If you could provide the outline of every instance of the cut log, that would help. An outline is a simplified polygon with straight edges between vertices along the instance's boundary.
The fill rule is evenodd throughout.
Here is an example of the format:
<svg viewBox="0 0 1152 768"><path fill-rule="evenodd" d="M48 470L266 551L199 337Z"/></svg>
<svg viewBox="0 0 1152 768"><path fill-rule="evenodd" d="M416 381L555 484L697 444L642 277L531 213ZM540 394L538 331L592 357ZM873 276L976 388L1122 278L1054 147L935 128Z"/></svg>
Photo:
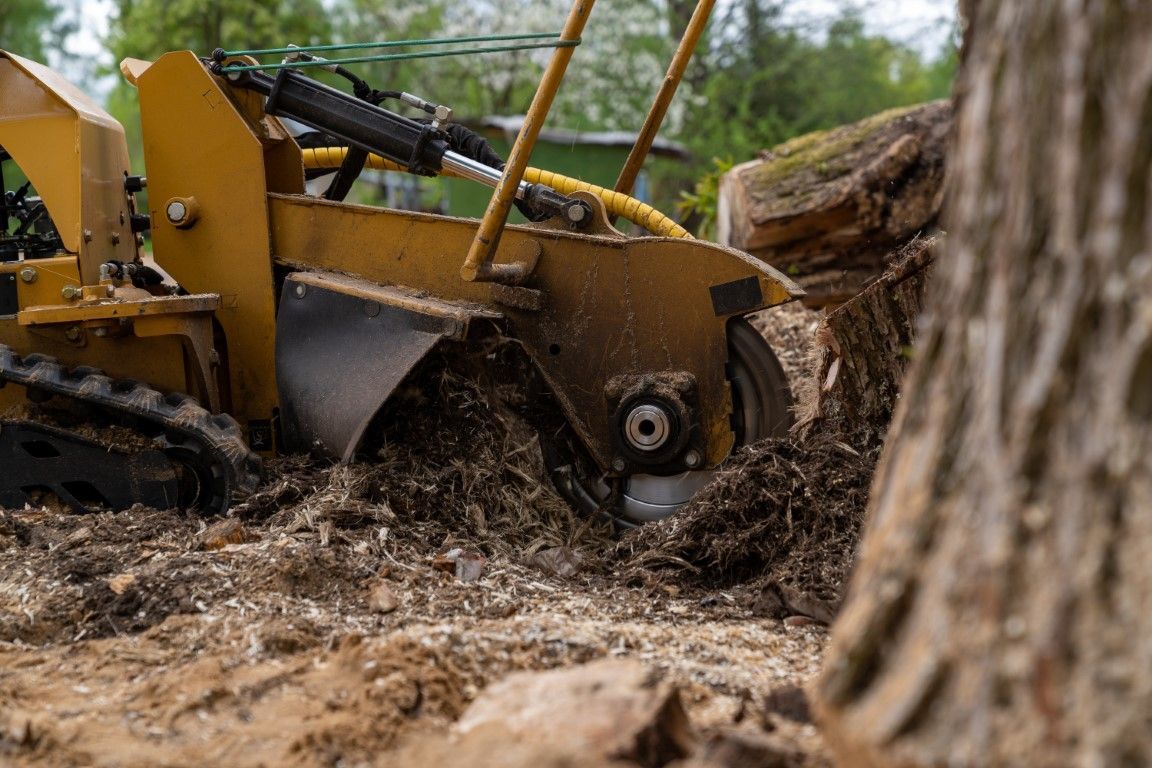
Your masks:
<svg viewBox="0 0 1152 768"><path fill-rule="evenodd" d="M951 127L951 105L945 100L888 111L847 126L799 137L763 153L759 159L739 165L721 179L718 204L718 240L748 252L791 275L810 293L805 303L815 307L848 299L885 270L887 256L918 235L935 229L941 203L946 139Z"/></svg>

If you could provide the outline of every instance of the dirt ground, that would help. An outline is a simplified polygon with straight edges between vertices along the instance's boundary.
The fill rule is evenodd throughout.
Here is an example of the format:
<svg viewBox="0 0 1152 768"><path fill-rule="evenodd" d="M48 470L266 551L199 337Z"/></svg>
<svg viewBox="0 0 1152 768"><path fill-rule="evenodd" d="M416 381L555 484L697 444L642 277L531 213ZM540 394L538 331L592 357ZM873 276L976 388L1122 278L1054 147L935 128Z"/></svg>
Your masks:
<svg viewBox="0 0 1152 768"><path fill-rule="evenodd" d="M37 509L0 512L0 764L70 766L420 765L420 743L442 741L471 702L510 672L568 667L603 658L636 659L678 687L692 727L702 737L735 729L769 735L791 746L789 765L828 765L819 736L802 711L781 704L817 672L826 635L817 610L798 609L789 585L837 587L847 565L828 575L799 552L814 534L793 536L786 549L717 548L716 539L743 539L761 523L737 516L709 530L709 545L687 555L667 545L684 537L683 523L618 536L607 525L577 518L539 477L539 451L532 437L489 409L483 388L445 375L443 392L458 419L447 436L419 404L428 393L411 392L403 428L390 434L373 465L327 468L287 459L273 466L268 487L222 522L150 508L84 516ZM819 315L797 306L782 309L760 323L792 376L799 376ZM840 508L862 507L869 467L843 475ZM849 520L833 544L841 557L853 539ZM741 467L766 471L750 451ZM713 493L710 516L726 514ZM458 765L489 764L455 754ZM771 512L773 500L760 498L757 506Z"/></svg>

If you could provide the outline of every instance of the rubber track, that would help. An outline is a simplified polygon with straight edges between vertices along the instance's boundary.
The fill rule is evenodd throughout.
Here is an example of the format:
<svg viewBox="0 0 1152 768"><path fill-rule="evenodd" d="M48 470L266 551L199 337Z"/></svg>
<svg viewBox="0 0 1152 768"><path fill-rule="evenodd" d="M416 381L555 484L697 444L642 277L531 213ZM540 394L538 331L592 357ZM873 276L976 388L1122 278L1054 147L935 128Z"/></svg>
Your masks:
<svg viewBox="0 0 1152 768"><path fill-rule="evenodd" d="M178 393L164 395L138 381L113 379L94 368L67 369L52 357L36 354L21 357L5 345L0 344L0 386L10 382L97 406L105 410L147 420L169 432L190 438L203 447L223 471L225 504L211 512L219 513L256 490L262 479L261 460L247 447L238 423L228 414L211 414L189 395Z"/></svg>

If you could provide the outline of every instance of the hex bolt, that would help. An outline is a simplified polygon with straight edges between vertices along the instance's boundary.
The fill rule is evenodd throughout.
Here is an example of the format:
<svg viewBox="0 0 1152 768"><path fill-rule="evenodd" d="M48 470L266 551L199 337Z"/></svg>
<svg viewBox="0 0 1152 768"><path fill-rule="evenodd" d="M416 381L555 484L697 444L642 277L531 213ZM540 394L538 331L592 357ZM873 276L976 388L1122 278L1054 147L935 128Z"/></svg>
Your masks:
<svg viewBox="0 0 1152 768"><path fill-rule="evenodd" d="M74 342L78 341L81 337L81 330L79 326L70 326L65 332L65 336L67 340Z"/></svg>
<svg viewBox="0 0 1152 768"><path fill-rule="evenodd" d="M78 286L70 284L66 284L62 289L61 294L66 301L72 301L81 297L82 293L82 289Z"/></svg>
<svg viewBox="0 0 1152 768"><path fill-rule="evenodd" d="M696 449L691 449L684 455L684 462L687 467L694 468L700 465L701 459L701 455Z"/></svg>
<svg viewBox="0 0 1152 768"><path fill-rule="evenodd" d="M38 278L38 274L37 270L31 267L25 267L19 273L22 281L30 284L35 282Z"/></svg>
<svg viewBox="0 0 1152 768"><path fill-rule="evenodd" d="M623 472L626 468L626 462L622 457L618 457L613 460L612 465L612 469L617 472Z"/></svg>

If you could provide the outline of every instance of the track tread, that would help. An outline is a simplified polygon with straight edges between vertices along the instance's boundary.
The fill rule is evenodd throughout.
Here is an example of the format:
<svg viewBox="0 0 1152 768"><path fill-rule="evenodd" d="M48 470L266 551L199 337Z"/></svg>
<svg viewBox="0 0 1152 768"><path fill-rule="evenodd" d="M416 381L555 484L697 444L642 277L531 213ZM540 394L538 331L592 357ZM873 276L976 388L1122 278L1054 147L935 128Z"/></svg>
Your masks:
<svg viewBox="0 0 1152 768"><path fill-rule="evenodd" d="M210 511L220 512L255 491L262 480L261 460L244 442L239 424L227 414L211 414L192 397L182 393L163 394L140 381L132 379L112 379L97 368L79 367L68 370L54 358L40 354L21 356L5 345L0 345L0 386L9 382L50 395L61 396L150 422L164 431L194 440L206 449L223 470L223 508Z"/></svg>

